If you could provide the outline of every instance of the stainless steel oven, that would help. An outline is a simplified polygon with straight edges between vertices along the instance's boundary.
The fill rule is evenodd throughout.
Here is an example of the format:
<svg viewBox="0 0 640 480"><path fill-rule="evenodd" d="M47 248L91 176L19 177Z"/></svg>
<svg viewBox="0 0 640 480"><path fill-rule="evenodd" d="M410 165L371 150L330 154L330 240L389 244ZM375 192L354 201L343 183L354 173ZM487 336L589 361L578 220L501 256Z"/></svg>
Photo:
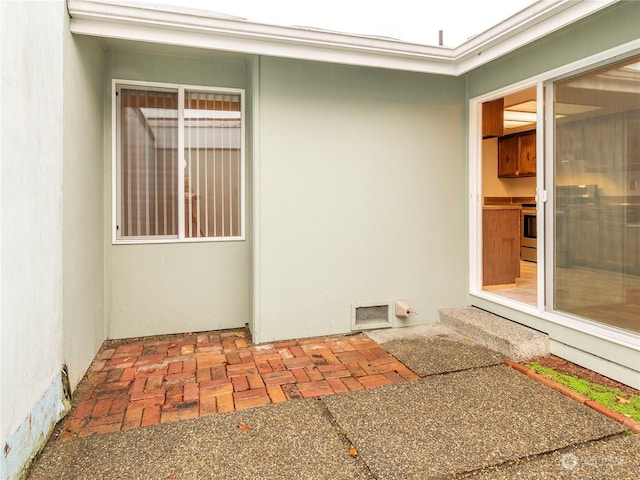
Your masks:
<svg viewBox="0 0 640 480"><path fill-rule="evenodd" d="M520 255L522 260L533 262L537 262L537 229L536 204L522 204L521 219L521 243Z"/></svg>

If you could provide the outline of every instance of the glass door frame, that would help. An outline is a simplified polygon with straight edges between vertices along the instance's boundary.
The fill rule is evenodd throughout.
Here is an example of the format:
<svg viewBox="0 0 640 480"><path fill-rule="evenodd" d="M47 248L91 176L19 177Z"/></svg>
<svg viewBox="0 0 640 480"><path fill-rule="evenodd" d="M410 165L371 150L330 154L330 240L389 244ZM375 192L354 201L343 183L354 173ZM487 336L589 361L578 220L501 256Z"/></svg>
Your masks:
<svg viewBox="0 0 640 480"><path fill-rule="evenodd" d="M638 336L611 326L566 314L554 309L554 193L554 90L555 82L577 74L609 65L640 54L640 39L605 51L540 74L534 77L469 99L469 129L468 133L469 157L469 294L496 304L615 343L636 348ZM538 306L534 307L482 290L482 143L482 103L534 85L537 87L537 176L536 183L538 239L537 250L538 266L537 292Z"/></svg>
<svg viewBox="0 0 640 480"><path fill-rule="evenodd" d="M543 81L534 78L517 83L469 100L469 201L470 234L469 239L469 282L470 294L512 308L531 314L541 315L544 311L544 292L545 270L544 259L545 251L543 239L545 235L544 226L544 202L540 200L547 197L541 194L545 178L545 161L543 122L543 99L541 94L544 90ZM482 212L483 202L482 167L483 163L482 152L482 104L532 87L536 87L536 169L537 237L537 305L533 306L510 299L482 288L482 264L483 260L482 241Z"/></svg>

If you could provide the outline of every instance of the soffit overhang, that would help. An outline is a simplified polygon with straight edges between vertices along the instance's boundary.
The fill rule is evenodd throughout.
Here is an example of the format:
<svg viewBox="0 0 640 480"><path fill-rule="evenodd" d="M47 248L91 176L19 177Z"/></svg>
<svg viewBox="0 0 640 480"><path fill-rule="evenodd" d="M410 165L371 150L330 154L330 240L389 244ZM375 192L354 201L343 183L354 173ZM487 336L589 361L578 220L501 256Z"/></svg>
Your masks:
<svg viewBox="0 0 640 480"><path fill-rule="evenodd" d="M594 13L619 0L588 1L562 0L542 0L455 48L421 45L388 38L357 35L300 27L287 27L251 22L241 18L222 15L211 12L177 7L162 7L105 0L67 0L71 33L101 37L109 47L109 39L142 42L219 51L290 58L456 76L461 75Z"/></svg>

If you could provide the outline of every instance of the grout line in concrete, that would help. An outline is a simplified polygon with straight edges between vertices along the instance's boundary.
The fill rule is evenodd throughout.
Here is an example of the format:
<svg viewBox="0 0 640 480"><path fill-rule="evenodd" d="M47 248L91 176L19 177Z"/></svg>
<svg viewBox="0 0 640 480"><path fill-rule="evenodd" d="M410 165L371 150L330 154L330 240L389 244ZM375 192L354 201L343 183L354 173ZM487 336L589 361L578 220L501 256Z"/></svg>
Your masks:
<svg viewBox="0 0 640 480"><path fill-rule="evenodd" d="M576 448L593 444L597 442L602 442L626 436L626 433L612 433L599 438L577 443L538 453L506 460L502 462L490 465L486 465L482 467L457 474L454 478L470 478L475 476L490 469L495 469L508 468L515 465L519 465L536 459L543 459L557 453L563 453L570 452Z"/></svg>
<svg viewBox="0 0 640 480"><path fill-rule="evenodd" d="M459 369L453 370L448 370L443 372L433 373L427 374L423 376L418 376L422 379L426 379L431 377L442 376L465 372L469 371L480 370L484 369L491 368L502 365L504 363L502 362L499 363L467 367Z"/></svg>
<svg viewBox="0 0 640 480"><path fill-rule="evenodd" d="M356 447L353 442L342 429L337 421L324 401L324 400L321 396L315 400L322 406L323 413L334 428L339 436L348 447L347 450L347 454L351 455L355 462L362 468L367 476L372 480L378 480L378 478L371 470L367 463L362 458L357 451ZM351 449L355 450L355 455L351 454Z"/></svg>

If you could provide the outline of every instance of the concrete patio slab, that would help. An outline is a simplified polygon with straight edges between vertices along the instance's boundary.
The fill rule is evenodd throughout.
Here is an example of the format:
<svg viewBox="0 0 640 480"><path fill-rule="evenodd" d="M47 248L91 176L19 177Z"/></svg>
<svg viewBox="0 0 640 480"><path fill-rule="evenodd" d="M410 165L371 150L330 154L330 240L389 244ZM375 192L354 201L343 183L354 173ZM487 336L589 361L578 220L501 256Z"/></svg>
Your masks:
<svg viewBox="0 0 640 480"><path fill-rule="evenodd" d="M474 368L497 365L506 360L503 355L478 344L471 339L460 334L439 323L393 329L383 329L366 332L366 335L378 343L383 348L421 377L425 376Z"/></svg>
<svg viewBox="0 0 640 480"><path fill-rule="evenodd" d="M71 439L65 442L50 442L31 472L29 480L52 479L94 480L151 479L164 480L223 479L235 478L240 479L370 479L357 460L349 455L349 448L330 420L322 403L316 400L299 400L240 411L230 414L221 414L124 431ZM245 430L238 425L247 425L249 429Z"/></svg>
<svg viewBox="0 0 640 480"><path fill-rule="evenodd" d="M504 366L497 366L443 375L433 376L412 383L391 385L366 392L352 392L323 399L338 426L358 450L362 459L376 478L395 479L442 477L480 470L485 467L554 450L620 433L624 430L619 424Z"/></svg>
<svg viewBox="0 0 640 480"><path fill-rule="evenodd" d="M431 338L411 338L394 340L381 344L381 346L413 371L422 377L430 375L496 365L500 364L505 360L504 356L483 346L475 344L471 340L455 341L439 337Z"/></svg>

